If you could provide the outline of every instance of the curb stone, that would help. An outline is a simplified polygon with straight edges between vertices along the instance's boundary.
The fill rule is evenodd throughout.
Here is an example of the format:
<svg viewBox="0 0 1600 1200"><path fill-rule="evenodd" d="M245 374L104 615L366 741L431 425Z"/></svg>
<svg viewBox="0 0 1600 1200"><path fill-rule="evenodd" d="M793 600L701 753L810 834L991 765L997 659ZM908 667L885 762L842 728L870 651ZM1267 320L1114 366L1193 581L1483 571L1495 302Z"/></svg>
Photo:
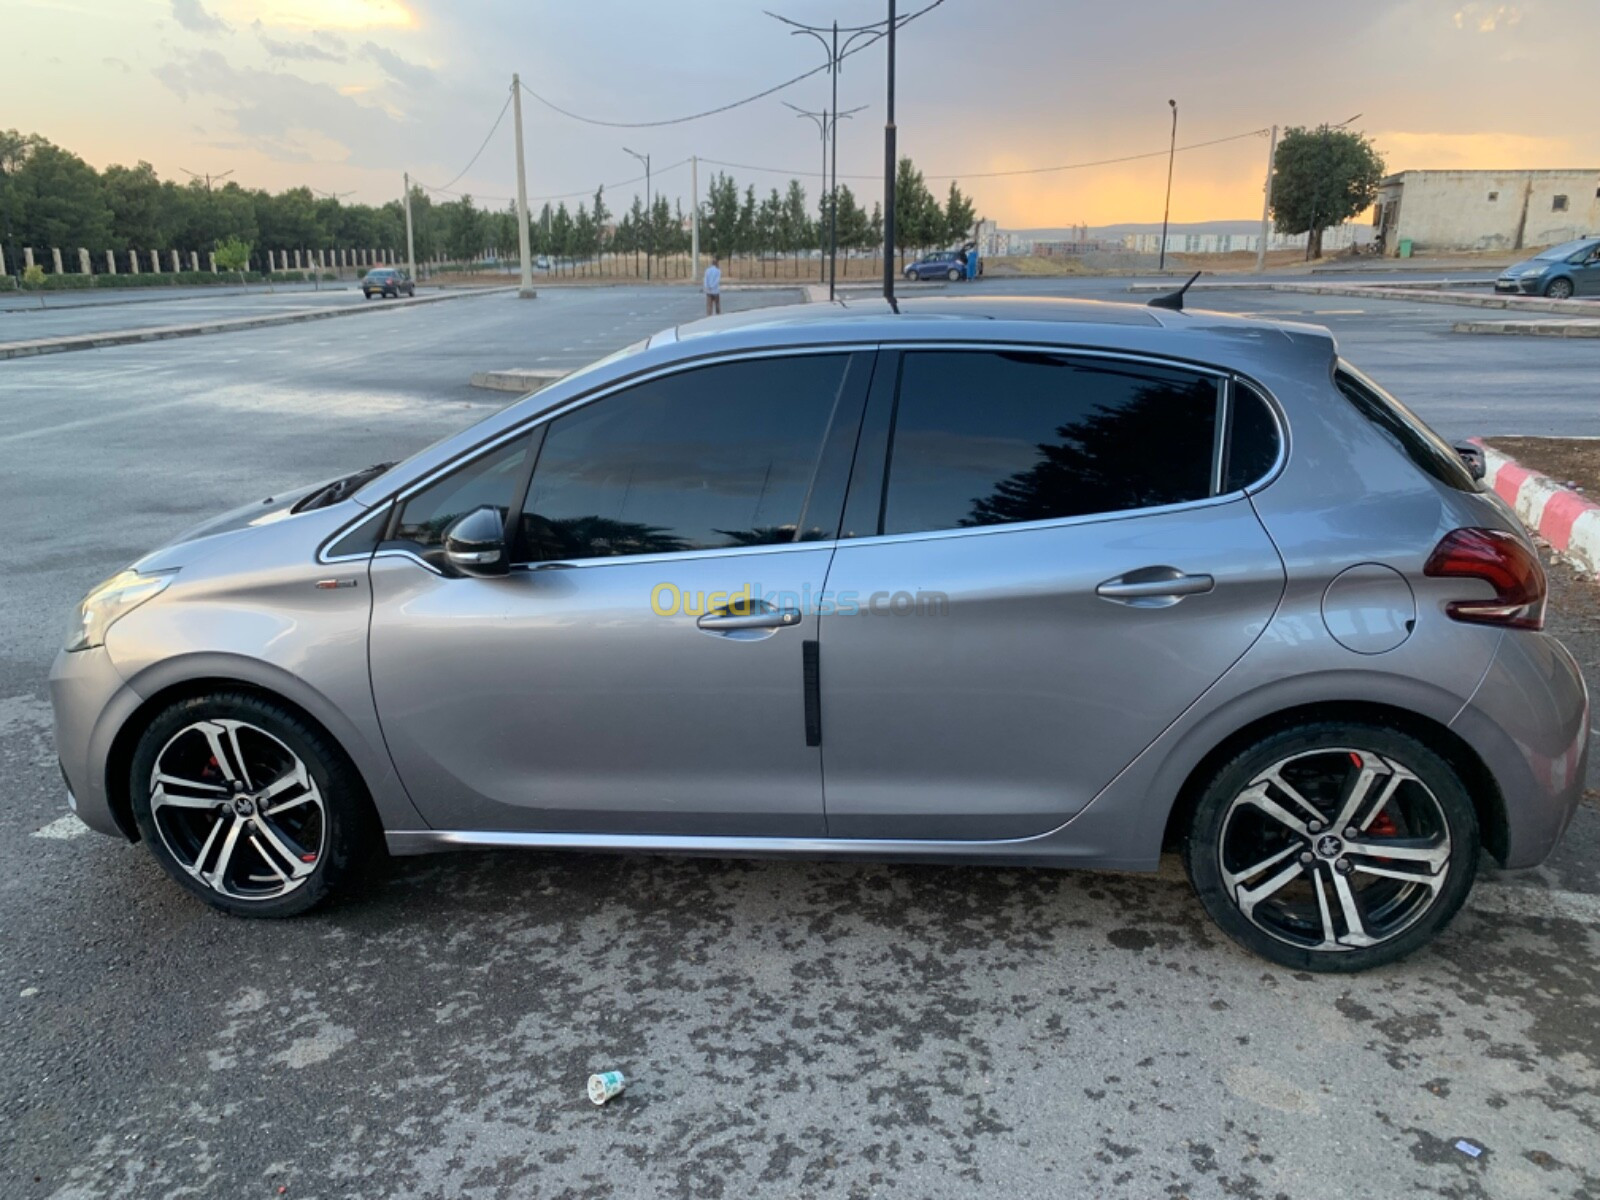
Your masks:
<svg viewBox="0 0 1600 1200"><path fill-rule="evenodd" d="M1478 320L1457 322L1451 327L1454 333L1577 338L1600 338L1600 319L1566 318L1550 320Z"/></svg>
<svg viewBox="0 0 1600 1200"><path fill-rule="evenodd" d="M1543 474L1524 467L1483 440L1469 439L1484 450L1486 471L1484 482L1511 506L1523 524L1590 576L1600 575L1600 504Z"/></svg>
<svg viewBox="0 0 1600 1200"><path fill-rule="evenodd" d="M471 386L491 390L528 394L538 391L560 380L572 372L566 369L524 368L507 368L492 371L474 372L470 378Z"/></svg>
<svg viewBox="0 0 1600 1200"><path fill-rule="evenodd" d="M509 288L465 289L440 295L419 297L373 306L369 304L329 309L299 309L254 317L224 319L180 325L104 331L0 344L0 361L33 356L235 331L343 317L367 313L390 312L468 297L517 290Z"/></svg>

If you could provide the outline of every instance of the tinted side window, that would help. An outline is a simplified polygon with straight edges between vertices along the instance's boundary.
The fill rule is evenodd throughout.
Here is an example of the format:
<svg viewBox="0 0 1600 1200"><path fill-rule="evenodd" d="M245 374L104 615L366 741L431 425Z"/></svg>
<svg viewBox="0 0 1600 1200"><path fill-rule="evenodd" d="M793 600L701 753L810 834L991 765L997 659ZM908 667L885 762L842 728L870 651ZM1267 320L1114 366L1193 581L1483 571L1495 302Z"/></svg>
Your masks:
<svg viewBox="0 0 1600 1200"><path fill-rule="evenodd" d="M893 433L883 524L885 534L1013 523L1135 509L1201 499L1210 496L1218 386L1213 378L1161 367L1072 359L1037 352L911 352L904 357Z"/></svg>
<svg viewBox="0 0 1600 1200"><path fill-rule="evenodd" d="M1457 453L1398 400L1347 366L1342 366L1335 374L1336 385L1347 400L1417 467L1438 481L1458 490L1470 492L1480 489Z"/></svg>
<svg viewBox="0 0 1600 1200"><path fill-rule="evenodd" d="M1224 492L1238 491L1260 480L1276 462L1280 447L1279 430L1266 400L1249 387L1237 383L1232 392L1231 421L1228 455L1223 488Z"/></svg>
<svg viewBox="0 0 1600 1200"><path fill-rule="evenodd" d="M515 498L516 487L526 463L529 441L524 436L477 459L412 496L404 504L391 540L402 541L426 549L442 546L445 531L455 520L481 506L490 505L506 512Z"/></svg>
<svg viewBox="0 0 1600 1200"><path fill-rule="evenodd" d="M555 419L546 435L523 512L519 548L522 561L547 561L777 544L795 541L849 356L833 354L750 360L702 367L642 383Z"/></svg>

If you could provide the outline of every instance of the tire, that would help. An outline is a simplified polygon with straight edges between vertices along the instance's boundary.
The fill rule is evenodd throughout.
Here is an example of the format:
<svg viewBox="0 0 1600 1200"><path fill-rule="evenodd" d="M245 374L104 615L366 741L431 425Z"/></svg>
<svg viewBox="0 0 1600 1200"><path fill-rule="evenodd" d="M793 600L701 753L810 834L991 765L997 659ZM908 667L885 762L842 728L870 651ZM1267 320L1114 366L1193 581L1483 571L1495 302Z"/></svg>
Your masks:
<svg viewBox="0 0 1600 1200"><path fill-rule="evenodd" d="M1549 298L1560 300L1570 299L1574 293L1574 288L1571 280L1564 278L1556 278L1545 286L1544 295Z"/></svg>
<svg viewBox="0 0 1600 1200"><path fill-rule="evenodd" d="M963 278L963 272L955 268L951 268L947 274L947 279L952 282L958 281Z"/></svg>
<svg viewBox="0 0 1600 1200"><path fill-rule="evenodd" d="M369 301L372 297L372 293L368 290L363 289L363 295L365 300Z"/></svg>
<svg viewBox="0 0 1600 1200"><path fill-rule="evenodd" d="M315 907L348 877L377 844L378 825L361 778L345 753L326 733L281 705L249 693L217 692L181 701L157 715L141 737L133 756L129 782L133 813L144 841L168 875L205 903L232 915L271 918L294 916Z"/></svg>
<svg viewBox="0 0 1600 1200"><path fill-rule="evenodd" d="M907 269L904 273L904 277L907 281L912 282L919 281L919 274L914 270Z"/></svg>
<svg viewBox="0 0 1600 1200"><path fill-rule="evenodd" d="M1481 840L1474 807L1462 780L1445 760L1413 736L1382 724L1316 721L1272 734L1234 755L1220 767L1198 799L1183 845L1184 860L1193 888L1212 919L1241 946L1287 968L1323 972L1354 972L1398 961L1427 943L1452 920L1473 885ZM1355 839L1346 838L1334 819L1365 782L1353 823L1360 831ZM1306 800L1321 816L1313 819L1294 797ZM1388 841L1391 854L1376 853Z"/></svg>

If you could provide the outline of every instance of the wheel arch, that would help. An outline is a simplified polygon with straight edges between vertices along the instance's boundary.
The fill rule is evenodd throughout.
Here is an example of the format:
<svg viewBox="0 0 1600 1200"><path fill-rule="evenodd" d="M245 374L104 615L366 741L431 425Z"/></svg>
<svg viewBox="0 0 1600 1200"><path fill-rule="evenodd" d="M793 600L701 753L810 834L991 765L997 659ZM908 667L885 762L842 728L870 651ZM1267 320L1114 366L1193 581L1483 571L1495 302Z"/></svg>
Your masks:
<svg viewBox="0 0 1600 1200"><path fill-rule="evenodd" d="M378 798L381 789L394 777L383 748L381 769L376 769L372 749L350 721L344 719L329 705L303 696L305 686L284 687L242 671L221 669L217 663L206 663L208 668L174 678L165 678L146 688L144 680L133 680L142 699L138 706L123 720L113 736L105 758L104 786L108 805L119 828L132 842L141 839L132 811L129 771L140 739L160 713L187 699L218 692L248 695L279 706L321 733L349 762L362 786L361 800L378 828L385 826Z"/></svg>
<svg viewBox="0 0 1600 1200"><path fill-rule="evenodd" d="M1207 751L1186 775L1168 812L1161 845L1166 850L1178 845L1204 789L1224 762L1252 743L1281 730L1309 722L1346 721L1383 725L1414 737L1443 758L1460 775L1476 811L1483 845L1497 861L1505 862L1509 846L1509 828L1504 798L1493 774L1470 744L1446 725L1429 716L1381 701L1351 701L1305 703L1265 715L1238 727Z"/></svg>

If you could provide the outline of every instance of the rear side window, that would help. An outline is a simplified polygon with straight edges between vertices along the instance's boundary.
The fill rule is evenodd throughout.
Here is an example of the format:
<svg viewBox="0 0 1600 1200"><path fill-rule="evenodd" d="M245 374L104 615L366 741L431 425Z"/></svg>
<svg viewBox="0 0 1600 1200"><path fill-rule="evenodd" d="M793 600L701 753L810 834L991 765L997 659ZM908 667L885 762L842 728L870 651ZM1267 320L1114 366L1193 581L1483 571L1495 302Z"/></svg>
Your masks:
<svg viewBox="0 0 1600 1200"><path fill-rule="evenodd" d="M1214 377L1151 365L1075 359L1046 353L998 351L930 351L907 353L903 360L889 461L882 530L886 534L997 525L1139 509L1203 499L1211 495L1219 385Z"/></svg>
<svg viewBox="0 0 1600 1200"><path fill-rule="evenodd" d="M1460 491L1474 492L1480 489L1457 453L1398 400L1381 389L1378 385L1346 364L1341 364L1335 374L1335 381L1341 393L1380 433L1418 468L1439 482Z"/></svg>

